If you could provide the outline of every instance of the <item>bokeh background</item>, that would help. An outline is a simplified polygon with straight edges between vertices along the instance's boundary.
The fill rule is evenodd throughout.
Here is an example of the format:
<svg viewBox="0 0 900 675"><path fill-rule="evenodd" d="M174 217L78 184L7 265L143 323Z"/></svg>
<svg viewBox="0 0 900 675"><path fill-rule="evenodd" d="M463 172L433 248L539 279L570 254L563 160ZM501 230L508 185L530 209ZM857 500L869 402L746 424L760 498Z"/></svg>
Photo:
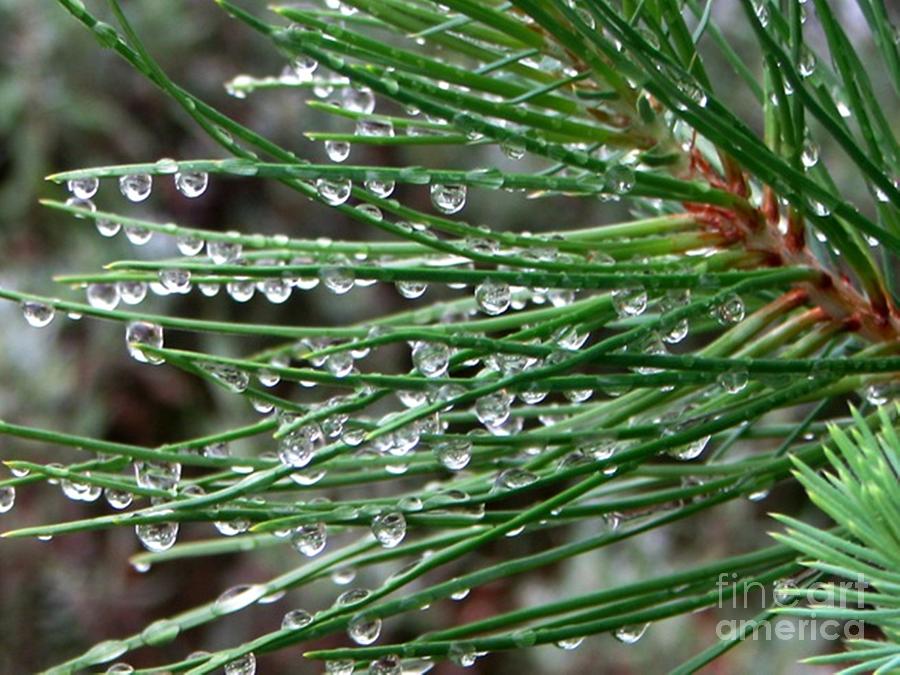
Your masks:
<svg viewBox="0 0 900 675"><path fill-rule="evenodd" d="M90 224L41 208L39 198L65 199L63 190L42 180L53 171L99 164L223 156L182 111L51 1L0 0L0 286L76 298L81 294L53 283L53 274L94 270L112 259L174 255L174 243L159 235L139 249L121 237L102 239ZM5 541L0 544L0 673L32 673L78 653L99 640L137 632L150 621L209 600L231 585L263 580L300 562L287 546L252 556L191 560L138 573L127 561L140 547L128 529L36 541ZM60 317L42 331L28 327L16 305L0 302L0 419L119 441L152 445L219 430L253 418L244 405L171 368L141 366L127 356L120 324ZM175 80L244 123L304 156L324 161L322 146L304 140L303 131L350 127L315 114L303 104L304 94L288 91L260 92L243 101L227 96L222 83L238 74L277 75L286 61L262 38L227 18L210 1L134 0L124 3L148 46ZM778 487L764 503L734 503L681 526L665 529L544 571L542 575L504 581L473 592L464 603L442 603L419 616L390 622L383 641L403 639L425 624L448 625L509 608L659 574L766 543L766 510L805 512L797 489ZM338 238L379 237L274 183L250 178L212 183L204 198L187 201L161 180L145 205L127 205L110 185L100 190L98 207L201 227ZM717 613L706 612L658 624L633 648L599 635L571 654L549 647L487 657L466 673L662 673L710 643ZM323 289L301 295L276 308L260 296L244 305L192 295L147 300L147 311L251 321L288 321L300 324L345 324L404 307L394 289L377 287L351 292L337 301ZM255 607L181 636L175 643L130 660L134 666L177 660L193 650L222 648L276 627L284 611L296 606L314 610L329 604L338 590L327 582L291 594L278 604ZM536 231L615 221L627 215L622 206L587 202L562 208L552 200L533 203L515 195L471 194L465 217L500 228ZM707 672L827 672L794 664L800 656L835 646L774 640L746 644L709 668ZM99 515L109 510L103 501L91 505L69 502L53 485L20 490L16 507L0 521L0 529ZM438 148L393 151L354 148L349 162L465 166L507 163L497 150L466 151ZM83 456L72 450L0 438L0 459L23 458L68 462ZM225 353L249 352L263 342L167 333L167 343ZM748 30L734 0L719 0L714 13L743 52L751 53ZM258 658L260 673L313 673L320 669L301 660L298 648ZM707 64L736 110L755 109L722 62L712 59ZM852 1L835 1L864 56L872 47ZM482 552L484 561L557 541L529 539ZM428 208L425 189L398 190L400 199ZM182 528L182 540L212 536L212 527ZM836 162L831 168L852 194L859 190ZM391 570L378 569L355 583L375 585ZM444 664L436 672L449 673L463 670ZM101 15L104 2L86 0ZM246 452L271 450L252 445Z"/></svg>

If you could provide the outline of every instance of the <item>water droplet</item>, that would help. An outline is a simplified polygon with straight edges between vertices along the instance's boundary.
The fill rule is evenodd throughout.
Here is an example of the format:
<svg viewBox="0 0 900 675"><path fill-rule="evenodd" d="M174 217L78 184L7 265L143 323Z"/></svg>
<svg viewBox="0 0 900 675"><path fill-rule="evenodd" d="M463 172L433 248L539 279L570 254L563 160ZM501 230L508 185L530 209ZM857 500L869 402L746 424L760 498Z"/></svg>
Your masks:
<svg viewBox="0 0 900 675"><path fill-rule="evenodd" d="M538 404L546 398L548 394L547 390L541 388L540 384L536 382L531 382L526 388L519 391L517 395L520 400L527 405L534 405Z"/></svg>
<svg viewBox="0 0 900 675"><path fill-rule="evenodd" d="M614 635L616 639L625 644L631 645L639 641L646 632L650 624L646 623L644 624L639 624L623 626L615 630Z"/></svg>
<svg viewBox="0 0 900 675"><path fill-rule="evenodd" d="M394 192L396 183L392 180L369 179L364 181L364 187L370 192L376 196L385 199L389 197Z"/></svg>
<svg viewBox="0 0 900 675"><path fill-rule="evenodd" d="M747 498L749 501L756 502L762 501L766 499L770 493L771 489L771 485L767 484L760 487L749 493L748 492Z"/></svg>
<svg viewBox="0 0 900 675"><path fill-rule="evenodd" d="M348 352L337 352L326 357L325 364L328 371L337 377L345 377L353 371L354 363L352 355Z"/></svg>
<svg viewBox="0 0 900 675"><path fill-rule="evenodd" d="M689 334L689 321L685 318L678 321L670 327L668 331L662 335L662 340L669 344L676 344L682 341Z"/></svg>
<svg viewBox="0 0 900 675"><path fill-rule="evenodd" d="M224 536L229 537L235 536L243 533L247 531L251 525L250 521L243 519L233 519L235 520L219 521L215 521L214 526L218 532Z"/></svg>
<svg viewBox="0 0 900 675"><path fill-rule="evenodd" d="M351 567L340 567L333 571L330 576L333 583L337 585L346 585L352 582L356 577L356 570Z"/></svg>
<svg viewBox="0 0 900 675"><path fill-rule="evenodd" d="M412 351L412 360L416 369L422 375L428 378L435 378L443 376L447 371L451 355L451 350L447 345L437 342L416 342Z"/></svg>
<svg viewBox="0 0 900 675"><path fill-rule="evenodd" d="M349 156L351 149L351 145L348 141L329 140L325 142L325 150L328 157L331 161L338 163L344 162Z"/></svg>
<svg viewBox="0 0 900 675"><path fill-rule="evenodd" d="M89 200L96 194L99 188L99 179L96 177L84 177L86 178L71 179L67 181L67 188L72 195L77 199L84 200Z"/></svg>
<svg viewBox="0 0 900 675"><path fill-rule="evenodd" d="M162 619L152 623L145 627L141 634L141 638L144 643L150 646L156 646L168 643L174 640L180 634L180 626L176 622L166 619Z"/></svg>
<svg viewBox="0 0 900 675"><path fill-rule="evenodd" d="M181 478L182 470L181 464L176 462L137 460L134 463L134 473L137 484L142 487L170 491L174 490Z"/></svg>
<svg viewBox="0 0 900 675"><path fill-rule="evenodd" d="M317 68L319 64L315 59L306 55L300 55L291 62L290 66L296 77L303 81L310 79L313 73Z"/></svg>
<svg viewBox="0 0 900 675"><path fill-rule="evenodd" d="M172 523L156 523L140 524L135 527L136 535L146 549L152 552L160 552L168 550L175 544L179 529L179 525L176 521Z"/></svg>
<svg viewBox="0 0 900 675"><path fill-rule="evenodd" d="M705 107L708 100L705 91L700 87L689 81L683 81L678 84L679 89L689 98L700 107Z"/></svg>
<svg viewBox="0 0 900 675"><path fill-rule="evenodd" d="M345 660L330 660L325 662L325 671L326 675L352 675L355 665L355 661L352 659L347 659Z"/></svg>
<svg viewBox="0 0 900 675"><path fill-rule="evenodd" d="M269 388L277 386L281 382L281 377L279 374L266 370L262 370L257 373L257 377L261 385ZM274 358L270 363L274 366L283 367L288 367L290 362L286 360L283 362L276 362Z"/></svg>
<svg viewBox="0 0 900 675"><path fill-rule="evenodd" d="M283 629L298 630L310 624L313 620L313 616L308 612L302 609L296 609L290 611L285 614L282 620L281 627Z"/></svg>
<svg viewBox="0 0 900 675"><path fill-rule="evenodd" d="M321 439L321 434L315 426L306 426L292 431L280 439L278 453L279 459L283 465L295 468L302 468L309 464L313 457L317 442Z"/></svg>
<svg viewBox="0 0 900 675"><path fill-rule="evenodd" d="M355 134L361 136L394 137L395 133L393 123L389 120L384 121L371 119L369 120L360 120L356 123Z"/></svg>
<svg viewBox="0 0 900 675"><path fill-rule="evenodd" d="M129 664L124 662L120 662L112 665L105 671L106 675L129 675L134 672L134 668Z"/></svg>
<svg viewBox="0 0 900 675"><path fill-rule="evenodd" d="M224 667L225 675L255 675L256 671L256 661L255 656L252 652L228 663Z"/></svg>
<svg viewBox="0 0 900 675"><path fill-rule="evenodd" d="M315 467L305 471L298 471L294 472L289 476L293 481L299 485L308 486L318 483L326 474L325 469Z"/></svg>
<svg viewBox="0 0 900 675"><path fill-rule="evenodd" d="M323 267L320 271L321 281L326 288L335 294L342 295L350 291L354 286L354 279L352 271L342 266L337 265L333 266Z"/></svg>
<svg viewBox="0 0 900 675"><path fill-rule="evenodd" d="M195 256L199 254L203 248L205 243L202 239L189 235L179 235L176 239L176 245L179 252L184 256Z"/></svg>
<svg viewBox="0 0 900 675"><path fill-rule="evenodd" d="M801 162L806 169L809 169L815 166L819 160L819 149L817 145L807 138L803 145L801 153Z"/></svg>
<svg viewBox="0 0 900 675"><path fill-rule="evenodd" d="M423 282L406 280L404 281L397 281L396 286L397 290L402 297L409 299L415 299L421 297L426 291L428 287L427 283Z"/></svg>
<svg viewBox="0 0 900 675"><path fill-rule="evenodd" d="M330 96L334 91L335 87L329 82L320 80L313 85L313 93L317 98L324 99Z"/></svg>
<svg viewBox="0 0 900 675"><path fill-rule="evenodd" d="M847 119L851 117L852 113L849 107L845 101L841 99L837 93L835 93L835 106L839 114L842 118Z"/></svg>
<svg viewBox="0 0 900 675"><path fill-rule="evenodd" d="M206 191L209 180L208 172L177 172L174 176L174 183L177 190L186 197L191 198L196 198L202 195Z"/></svg>
<svg viewBox="0 0 900 675"><path fill-rule="evenodd" d="M377 617L368 617L363 614L357 614L349 621L347 629L347 634L353 642L359 645L364 646L373 644L380 636L382 625L382 620Z"/></svg>
<svg viewBox="0 0 900 675"><path fill-rule="evenodd" d="M245 372L237 368L230 366L218 364L205 364L203 367L213 378L234 393L243 393L249 387L249 375Z"/></svg>
<svg viewBox="0 0 900 675"><path fill-rule="evenodd" d="M450 598L455 601L459 601L463 600L469 596L470 592L470 588L464 588L453 592L450 594Z"/></svg>
<svg viewBox="0 0 900 675"><path fill-rule="evenodd" d="M478 654L472 645L468 643L452 643L449 649L448 655L451 661L457 665L466 668L472 667L478 658Z"/></svg>
<svg viewBox="0 0 900 675"><path fill-rule="evenodd" d="M95 227L100 235L106 237L113 237L121 230L121 223L101 218L95 219Z"/></svg>
<svg viewBox="0 0 900 675"><path fill-rule="evenodd" d="M789 605L797 602L798 598L789 592L798 588L797 583L791 578L777 580L774 585L773 593L773 597L777 605L782 606Z"/></svg>
<svg viewBox="0 0 900 675"><path fill-rule="evenodd" d="M141 281L124 281L118 283L120 298L122 302L131 305L135 305L139 304L146 298L148 287L146 283Z"/></svg>
<svg viewBox="0 0 900 675"><path fill-rule="evenodd" d="M802 78L806 78L812 75L816 68L817 62L814 53L806 47L802 47L798 63L798 71Z"/></svg>
<svg viewBox="0 0 900 675"><path fill-rule="evenodd" d="M880 187L874 184L872 187L875 197L878 202L885 203L889 202L890 198L888 194ZM870 246L877 246L877 243L878 240L870 236L867 239L876 241L875 245L870 242ZM895 187L900 188L900 181L895 180Z"/></svg>
<svg viewBox="0 0 900 675"><path fill-rule="evenodd" d="M494 482L495 486L502 489L517 489L526 487L538 480L537 475L527 470L516 468L511 468L502 471L496 478Z"/></svg>
<svg viewBox="0 0 900 675"><path fill-rule="evenodd" d="M74 501L94 502L98 499L101 493L101 487L85 482L84 483L68 479L62 479L60 484L63 494L68 498Z"/></svg>
<svg viewBox="0 0 900 675"><path fill-rule="evenodd" d="M632 287L618 288L612 291L612 302L616 312L620 318L627 318L641 315L647 309L648 297L646 290L643 286L636 286Z"/></svg>
<svg viewBox="0 0 900 675"><path fill-rule="evenodd" d="M720 374L717 379L718 384L727 392L732 394L736 394L742 391L748 383L749 379L749 372L745 369L733 369Z"/></svg>
<svg viewBox="0 0 900 675"><path fill-rule="evenodd" d="M815 199L811 198L808 201L808 203L810 208L814 214L820 217L828 217L831 213L830 208L824 203Z"/></svg>
<svg viewBox="0 0 900 675"><path fill-rule="evenodd" d="M361 588L353 588L342 593L336 598L335 605L341 607L346 607L360 603L366 599L371 594L369 590Z"/></svg>
<svg viewBox="0 0 900 675"><path fill-rule="evenodd" d="M113 283L95 283L87 285L86 296L88 303L93 307L105 310L114 310L120 302L120 292L117 284Z"/></svg>
<svg viewBox="0 0 900 675"><path fill-rule="evenodd" d="M864 392L864 398L871 406L882 406L888 403L890 396L889 385L886 381L879 383L871 383L866 386Z"/></svg>
<svg viewBox="0 0 900 675"><path fill-rule="evenodd" d="M402 675L403 671L402 663L399 656L391 654L383 656L371 662L368 669L369 675Z"/></svg>
<svg viewBox="0 0 900 675"><path fill-rule="evenodd" d="M270 303L277 304L281 304L287 301L291 295L292 289L291 285L286 279L278 278L270 278L264 280L258 284L259 289Z"/></svg>
<svg viewBox="0 0 900 675"><path fill-rule="evenodd" d="M135 225L126 225L123 229L126 237L131 244L139 246L145 245L152 238L153 232L147 228Z"/></svg>
<svg viewBox="0 0 900 675"><path fill-rule="evenodd" d="M669 450L668 453L672 457L681 461L689 461L695 459L701 455L710 440L710 436L705 436Z"/></svg>
<svg viewBox="0 0 900 675"><path fill-rule="evenodd" d="M23 301L21 305L24 317L29 325L39 328L44 327L51 323L55 315L55 307L41 302L31 301Z"/></svg>
<svg viewBox="0 0 900 675"><path fill-rule="evenodd" d="M514 397L504 390L485 395L477 399L475 403L475 413L481 423L487 427L495 427L503 424L509 418L511 405Z"/></svg>
<svg viewBox="0 0 900 675"><path fill-rule="evenodd" d="M15 504L16 492L14 487L10 486L0 487L0 514L10 512Z"/></svg>
<svg viewBox="0 0 900 675"><path fill-rule="evenodd" d="M133 174L119 177L119 186L121 194L127 199L132 202L143 202L150 196L152 189L152 176L149 174Z"/></svg>
<svg viewBox="0 0 900 675"><path fill-rule="evenodd" d="M434 446L433 452L438 461L447 469L453 471L459 471L466 467L471 459L472 446L472 442L466 439L453 439L451 440L443 441Z"/></svg>
<svg viewBox="0 0 900 675"><path fill-rule="evenodd" d="M465 206L467 193L467 186L463 184L433 184L430 188L430 193L433 204L440 212L447 214L454 214L460 211Z"/></svg>
<svg viewBox="0 0 900 675"><path fill-rule="evenodd" d="M207 254L214 264L227 264L235 261L240 257L242 250L241 242L220 240L219 241L211 240L206 243Z"/></svg>
<svg viewBox="0 0 900 675"><path fill-rule="evenodd" d="M256 288L255 283L249 279L240 279L231 281L226 284L226 290L229 296L234 300L238 302L247 302L254 296Z"/></svg>
<svg viewBox="0 0 900 675"><path fill-rule="evenodd" d="M87 210L92 213L96 212L97 208L95 204L90 200L86 200L78 199L74 197L70 197L65 203L66 206ZM83 213L76 213L74 217L81 219L86 217Z"/></svg>
<svg viewBox="0 0 900 675"><path fill-rule="evenodd" d="M104 495L107 502L111 507L118 510L122 510L127 508L133 503L133 495L126 491L122 491L111 488L105 488Z"/></svg>
<svg viewBox="0 0 900 675"><path fill-rule="evenodd" d="M266 587L261 584L242 584L230 588L221 593L215 602L212 609L214 614L221 615L235 612L247 607L255 603L266 594Z"/></svg>
<svg viewBox="0 0 900 675"><path fill-rule="evenodd" d="M575 389L571 390L566 390L564 393L565 397L572 403L578 403L586 401L593 395L594 391L591 389Z"/></svg>
<svg viewBox="0 0 900 675"><path fill-rule="evenodd" d="M608 168L604 176L604 186L607 191L617 194L624 194L629 192L634 188L636 180L634 170L629 166L622 164L617 164Z"/></svg>
<svg viewBox="0 0 900 675"><path fill-rule="evenodd" d="M95 665L108 662L118 657L127 652L129 648L127 643L121 640L107 640L96 644L87 651L79 660L86 664ZM122 664L129 668L128 664Z"/></svg>
<svg viewBox="0 0 900 675"><path fill-rule="evenodd" d="M305 556L309 557L313 557L317 555L326 547L327 541L327 531L324 523L311 523L302 525L294 529L290 536L292 546L299 552Z"/></svg>
<svg viewBox="0 0 900 675"><path fill-rule="evenodd" d="M375 516L371 526L372 532L378 542L385 548L394 548L402 542L406 534L407 527L405 518L403 514L399 512L391 512Z"/></svg>
<svg viewBox="0 0 900 675"><path fill-rule="evenodd" d="M316 179L316 188L319 195L324 202L329 205L336 206L344 204L350 198L352 187L352 183L350 179L344 179L330 180L323 178Z"/></svg>
<svg viewBox="0 0 900 675"><path fill-rule="evenodd" d="M131 563L133 569L140 574L144 574L150 571L152 566L150 563L141 561L135 561Z"/></svg>
<svg viewBox="0 0 900 675"><path fill-rule="evenodd" d="M590 333L586 331L583 332L574 327L569 326L561 329L554 334L554 339L559 347L570 350L577 350L581 348L590 336Z"/></svg>
<svg viewBox="0 0 900 675"><path fill-rule="evenodd" d="M767 27L769 22L769 9L767 3L763 0L756 0L754 3L754 10L757 18L762 27Z"/></svg>
<svg viewBox="0 0 900 675"><path fill-rule="evenodd" d="M514 141L504 141L501 145L501 150L508 159L515 160L519 160L524 156L526 151L525 147Z"/></svg>
<svg viewBox="0 0 900 675"><path fill-rule="evenodd" d="M730 294L723 302L714 308L714 317L721 325L734 325L741 322L745 316L745 307L742 299L736 294Z"/></svg>
<svg viewBox="0 0 900 675"><path fill-rule="evenodd" d="M346 87L342 93L342 107L347 110L367 114L371 114L375 108L375 98L372 90L366 87L357 88L355 87Z"/></svg>
<svg viewBox="0 0 900 675"><path fill-rule="evenodd" d="M571 651L577 649L581 645L584 640L583 636L576 637L560 640L556 642L556 646L563 650L567 651Z"/></svg>
<svg viewBox="0 0 900 675"><path fill-rule="evenodd" d="M206 445L202 449L202 454L204 457L215 458L225 458L230 457L230 450L228 444L225 442L217 442Z"/></svg>
<svg viewBox="0 0 900 675"><path fill-rule="evenodd" d="M165 158L161 158L155 162L155 167L159 173L168 175L176 173L178 170L178 164L176 160L167 157Z"/></svg>
<svg viewBox="0 0 900 675"><path fill-rule="evenodd" d="M161 270L158 273L159 280L163 287L170 292L182 294L189 292L191 285L191 274L190 270L170 268Z"/></svg>
<svg viewBox="0 0 900 675"><path fill-rule="evenodd" d="M480 310L486 314L493 316L499 315L508 310L511 304L511 289L507 284L486 280L479 285L475 290L475 300Z"/></svg>

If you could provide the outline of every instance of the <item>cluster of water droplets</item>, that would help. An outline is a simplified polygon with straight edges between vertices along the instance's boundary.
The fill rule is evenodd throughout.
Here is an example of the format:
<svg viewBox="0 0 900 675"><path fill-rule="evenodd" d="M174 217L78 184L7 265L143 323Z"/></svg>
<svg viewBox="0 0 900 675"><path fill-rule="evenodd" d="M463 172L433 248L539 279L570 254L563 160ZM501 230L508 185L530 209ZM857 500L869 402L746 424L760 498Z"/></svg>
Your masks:
<svg viewBox="0 0 900 675"><path fill-rule="evenodd" d="M209 183L208 173L203 171L181 171L176 161L169 159L161 159L154 166L160 174L172 173L174 177L174 186L179 193L188 198L196 198L205 193ZM124 174L118 178L119 192L130 202L139 203L149 199L153 189L153 175L149 173ZM74 200L73 204L94 210L93 205L90 201L99 191L100 181L97 176L69 179L66 185ZM98 221L98 228L103 236L111 236L118 232L120 224ZM142 232L135 232L135 239L140 241Z"/></svg>

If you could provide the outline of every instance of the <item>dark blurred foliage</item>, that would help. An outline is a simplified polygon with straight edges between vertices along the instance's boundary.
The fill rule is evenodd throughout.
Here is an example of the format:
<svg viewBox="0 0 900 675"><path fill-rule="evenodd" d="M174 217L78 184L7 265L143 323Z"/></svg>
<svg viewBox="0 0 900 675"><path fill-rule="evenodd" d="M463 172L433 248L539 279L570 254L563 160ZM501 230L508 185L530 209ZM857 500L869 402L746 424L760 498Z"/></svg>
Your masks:
<svg viewBox="0 0 900 675"><path fill-rule="evenodd" d="M75 293L51 283L53 274L96 269L109 260L139 256L160 257L174 253L174 244L159 236L139 250L120 237L102 240L91 225L40 208L39 197L64 198L62 189L42 181L52 171L89 165L174 158L220 157L222 152L202 135L186 114L49 0L0 0L0 251L0 284L51 294ZM28 673L64 659L103 639L136 632L151 621L212 599L230 585L261 580L300 562L293 550L281 548L250 556L192 560L139 574L125 562L139 547L131 531L120 529L43 541L4 542L0 559L0 673ZM252 419L242 405L171 368L147 368L127 358L120 326L104 322L59 320L40 332L26 326L17 307L2 303L0 313L0 418L125 442L150 445L199 435ZM302 132L341 124L309 112L296 92L260 92L243 101L227 97L221 83L240 73L277 74L285 61L261 38L225 18L210 1L134 0L123 4L160 63L176 81L249 126L307 157L323 160L323 150L302 138ZM422 614L421 621L447 625L536 601L657 574L756 546L765 539L766 510L795 511L802 498L796 489L776 490L764 504L732 504L680 526L572 560L540 577L495 584L475 591L465 603L445 603ZM98 194L98 207L208 228L287 233L295 237L379 238L275 183L246 179L214 182L201 200L185 200L160 180L150 201L139 207L126 205L110 185ZM706 612L657 625L637 647L625 647L608 638L595 638L573 654L546 648L484 658L469 672L608 673L662 672L709 643L715 618ZM251 321L290 321L301 324L346 324L407 306L390 287L359 289L337 302L323 290L298 295L279 308L259 297L244 305L192 296L147 300L147 311ZM193 649L225 647L278 626L282 612L299 605L312 611L332 602L335 587L324 582L275 604L257 607L190 632L152 655L154 663L182 658ZM620 206L600 205L561 213L550 200L534 203L513 195L481 200L473 194L465 217L498 228L535 231L615 221L627 214ZM3 528L87 517L108 511L102 502L89 506L68 502L55 488L20 489L16 509L4 518ZM804 672L792 663L812 649L809 643L774 642L745 645L708 672ZM439 147L396 152L354 147L350 162L466 166L474 160ZM0 438L0 459L28 456L39 461L74 461L75 451ZM262 343L174 333L166 337L171 346L196 346L200 340L217 353L248 352ZM260 658L261 673L317 672L295 649ZM729 31L741 33L736 4L728 0L715 9ZM388 622L383 642L402 640L412 634L402 623ZM426 191L409 189L398 196L423 207ZM504 555L541 544L535 537L530 543L508 540ZM746 92L734 91L735 109L755 110ZM182 540L212 536L212 529L186 528ZM709 67L721 82L735 82L723 63ZM507 161L496 151L483 162ZM449 673L460 669L445 665L434 672ZM247 447L255 454L272 448ZM484 550L485 561L497 554Z"/></svg>

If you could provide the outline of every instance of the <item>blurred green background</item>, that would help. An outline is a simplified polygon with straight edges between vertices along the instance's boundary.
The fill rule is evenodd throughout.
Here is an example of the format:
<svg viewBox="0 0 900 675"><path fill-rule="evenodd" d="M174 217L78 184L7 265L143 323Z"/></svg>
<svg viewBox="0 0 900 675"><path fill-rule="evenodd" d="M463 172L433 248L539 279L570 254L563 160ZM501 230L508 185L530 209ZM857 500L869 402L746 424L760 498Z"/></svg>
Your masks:
<svg viewBox="0 0 900 675"><path fill-rule="evenodd" d="M89 165L222 156L185 114L51 1L0 0L0 242L0 286L78 298L80 294L52 283L53 274L94 270L112 259L174 255L174 243L159 235L139 249L120 236L105 240L88 224L39 207L38 198L65 199L64 190L42 180L50 172ZM138 631L151 621L213 598L231 585L262 580L299 562L295 551L281 547L261 555L193 560L139 574L126 561L140 547L128 529L39 541L0 543L0 673L29 673L69 657L100 640ZM120 324L58 317L46 330L29 328L15 305L0 303L0 419L149 446L218 430L253 418L243 405L170 368L143 367L127 357ZM349 127L309 112L299 92L260 92L243 101L228 97L222 85L237 74L277 75L285 61L263 39L228 19L209 1L146 0L123 3L149 47L176 81L249 126L307 157L324 161L324 150L301 137L305 130ZM383 641L407 638L413 621L447 625L525 604L665 572L765 544L766 510L796 511L803 499L795 488L778 488L763 504L735 503L689 522L546 570L541 576L495 584L476 591L463 603L445 603L416 617L389 622ZM244 179L213 183L203 199L185 200L160 180L148 203L127 205L110 184L100 188L98 207L200 227L343 238L377 237L272 182ZM716 613L706 612L655 625L641 642L629 648L606 636L591 637L576 653L544 648L485 658L467 673L662 673L712 641ZM391 287L357 289L337 302L324 289L296 296L279 308L258 297L244 305L192 295L147 300L147 311L252 321L289 321L308 324L344 324L405 306ZM321 583L272 605L255 607L179 637L177 642L131 660L134 666L179 659L195 649L225 647L276 627L285 610L297 606L315 610L332 602L336 587ZM628 215L622 207L584 201L561 209L553 199L535 203L514 195L471 195L465 218L500 228L535 231L615 221ZM53 486L20 490L16 508L2 519L2 529L108 513L103 500L91 505L69 502ZM793 664L815 648L808 642L773 641L746 644L707 672L826 672ZM441 148L389 151L354 147L350 162L465 166L508 162L495 148L468 152ZM80 458L75 451L0 438L0 459L25 457L65 462ZM226 353L253 350L255 342L172 333L166 343ZM260 673L317 673L295 649L259 658ZM737 110L755 109L723 64L713 59L708 65ZM716 15L745 51L747 40L736 2L723 0L715 5ZM482 552L486 560L550 542L530 539ZM406 189L396 193L404 201L427 209L425 189ZM859 25L853 2L837 2L849 25ZM181 540L212 536L211 528L184 528ZM354 583L375 585L389 570L378 570ZM867 34L860 29L858 46L868 53ZM434 672L451 673L462 669L444 664ZM87 3L103 15L104 2ZM846 178L850 193L860 190Z"/></svg>

